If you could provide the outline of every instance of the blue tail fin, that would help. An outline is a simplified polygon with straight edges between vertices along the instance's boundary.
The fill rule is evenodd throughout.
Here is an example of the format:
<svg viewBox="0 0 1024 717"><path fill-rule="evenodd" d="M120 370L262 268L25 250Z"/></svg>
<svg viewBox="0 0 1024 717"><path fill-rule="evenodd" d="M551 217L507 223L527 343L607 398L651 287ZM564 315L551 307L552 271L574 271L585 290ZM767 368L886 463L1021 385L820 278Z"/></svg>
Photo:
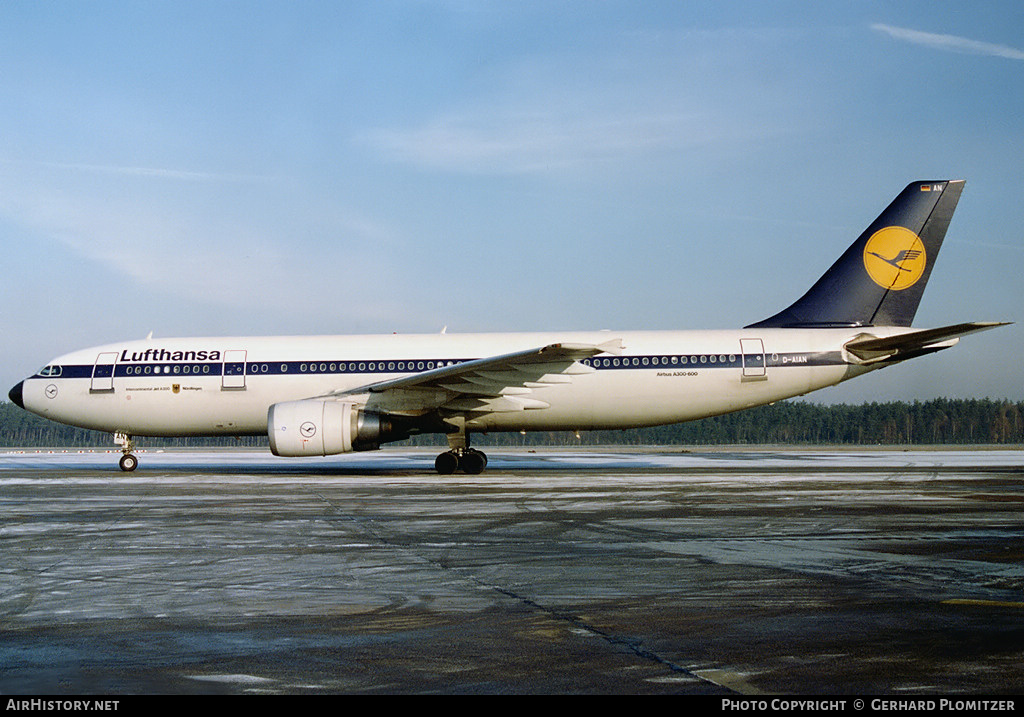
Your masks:
<svg viewBox="0 0 1024 717"><path fill-rule="evenodd" d="M916 181L909 184L803 297L786 309L746 328L776 328L849 327L873 325L910 326L964 185L964 180Z"/></svg>

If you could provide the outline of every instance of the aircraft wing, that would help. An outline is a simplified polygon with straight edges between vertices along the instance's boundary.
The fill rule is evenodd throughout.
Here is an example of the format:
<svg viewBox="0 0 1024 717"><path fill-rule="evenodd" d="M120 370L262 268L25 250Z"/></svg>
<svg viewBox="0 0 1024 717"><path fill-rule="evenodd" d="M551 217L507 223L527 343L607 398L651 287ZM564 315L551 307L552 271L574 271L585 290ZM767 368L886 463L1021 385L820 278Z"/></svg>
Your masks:
<svg viewBox="0 0 1024 717"><path fill-rule="evenodd" d="M623 346L620 338L600 344L558 343L513 353L484 358L448 365L399 378L387 380L329 394L327 398L361 397L368 408L389 413L414 414L429 410L500 412L542 409L549 406L537 392L546 387L572 382L572 376L594 372L594 368L578 363L582 359L605 353L621 353Z"/></svg>
<svg viewBox="0 0 1024 717"><path fill-rule="evenodd" d="M846 343L843 347L865 365L884 361L897 362L950 347L956 344L961 336L979 332L1006 325L1006 322L972 322L931 329L913 331L892 336L879 338L867 334L863 334Z"/></svg>

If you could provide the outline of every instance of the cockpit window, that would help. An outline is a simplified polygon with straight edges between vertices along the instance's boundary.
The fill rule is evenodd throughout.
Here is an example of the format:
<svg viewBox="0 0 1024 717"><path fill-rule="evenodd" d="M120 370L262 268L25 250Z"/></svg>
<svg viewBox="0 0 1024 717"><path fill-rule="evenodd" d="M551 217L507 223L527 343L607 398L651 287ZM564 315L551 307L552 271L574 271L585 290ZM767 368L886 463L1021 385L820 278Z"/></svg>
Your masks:
<svg viewBox="0 0 1024 717"><path fill-rule="evenodd" d="M61 375L62 371L62 367L55 365L49 365L40 370L39 373L40 376L51 377L57 377Z"/></svg>

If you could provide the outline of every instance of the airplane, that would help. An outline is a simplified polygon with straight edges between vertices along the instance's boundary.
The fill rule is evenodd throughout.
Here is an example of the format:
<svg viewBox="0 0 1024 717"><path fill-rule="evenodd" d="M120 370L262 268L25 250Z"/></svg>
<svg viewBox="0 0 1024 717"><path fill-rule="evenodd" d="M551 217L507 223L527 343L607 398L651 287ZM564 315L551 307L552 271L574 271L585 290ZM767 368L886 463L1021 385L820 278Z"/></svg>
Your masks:
<svg viewBox="0 0 1024 717"><path fill-rule="evenodd" d="M273 455L288 457L321 456L368 450L418 434L444 434L449 449L437 456L434 468L440 474L483 472L488 457L470 444L474 433L614 429L670 424L737 411L804 394L957 344L960 337L1006 324L1002 322L972 322L921 330L910 327L964 185L964 180L935 180L911 182L803 296L786 309L740 330L381 335L149 339L110 344L62 355L9 390L9 398L23 409L58 422L112 433L121 450L120 469L135 471L134 437L267 435Z"/></svg>

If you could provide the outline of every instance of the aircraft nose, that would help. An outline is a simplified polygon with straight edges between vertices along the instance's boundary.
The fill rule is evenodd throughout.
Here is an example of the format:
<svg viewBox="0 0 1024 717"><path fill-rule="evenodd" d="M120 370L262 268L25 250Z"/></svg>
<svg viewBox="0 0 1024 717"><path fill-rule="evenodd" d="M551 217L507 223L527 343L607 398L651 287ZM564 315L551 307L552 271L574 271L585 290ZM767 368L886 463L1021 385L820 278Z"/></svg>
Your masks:
<svg viewBox="0 0 1024 717"><path fill-rule="evenodd" d="M21 381L12 388L9 392L9 397L12 402L24 410L23 393L23 387L24 381Z"/></svg>

